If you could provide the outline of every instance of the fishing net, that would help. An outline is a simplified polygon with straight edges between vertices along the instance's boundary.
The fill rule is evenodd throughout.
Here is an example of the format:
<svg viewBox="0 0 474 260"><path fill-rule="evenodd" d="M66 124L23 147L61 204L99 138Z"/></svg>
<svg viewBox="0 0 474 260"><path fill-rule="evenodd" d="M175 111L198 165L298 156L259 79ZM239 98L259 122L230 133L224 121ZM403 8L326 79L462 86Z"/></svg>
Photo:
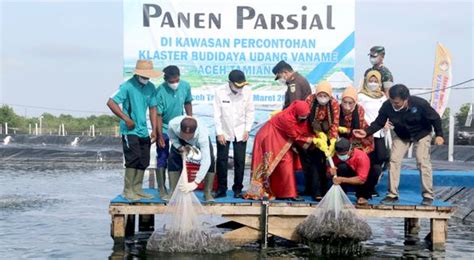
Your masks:
<svg viewBox="0 0 474 260"><path fill-rule="evenodd" d="M157 228L150 237L147 243L147 250L151 251L170 252L216 253L220 253L228 251L232 249L232 245L224 239L221 232L215 225L219 223L219 216L208 214L196 196L193 192L186 193L179 189L180 184L188 182L188 176L185 164L185 159L183 156L183 170L177 186L170 199L165 210L164 214L157 216Z"/></svg>
<svg viewBox="0 0 474 260"><path fill-rule="evenodd" d="M356 210L342 189L339 185L333 185L317 206L314 212L307 217L304 221L297 226L297 232L304 242L309 245L315 254L322 255L356 255L361 253L362 248L359 242L367 240L371 237L372 233L370 226L361 218L357 215Z"/></svg>

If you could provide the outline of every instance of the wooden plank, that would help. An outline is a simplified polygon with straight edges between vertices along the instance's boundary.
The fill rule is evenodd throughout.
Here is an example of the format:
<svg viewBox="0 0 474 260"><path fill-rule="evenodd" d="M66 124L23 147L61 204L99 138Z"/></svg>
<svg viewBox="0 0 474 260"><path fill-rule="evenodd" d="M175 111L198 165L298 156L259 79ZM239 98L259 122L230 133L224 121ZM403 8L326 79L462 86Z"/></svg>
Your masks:
<svg viewBox="0 0 474 260"><path fill-rule="evenodd" d="M161 214L165 212L166 206L164 205L119 205L113 205L109 206L109 214L113 215L120 214L126 215L131 214Z"/></svg>
<svg viewBox="0 0 474 260"><path fill-rule="evenodd" d="M272 207L289 207L290 204L282 202L271 202L268 204Z"/></svg>
<svg viewBox="0 0 474 260"><path fill-rule="evenodd" d="M230 205L227 203L212 203L214 204L205 205L210 207L215 206L221 206Z"/></svg>
<svg viewBox="0 0 474 260"><path fill-rule="evenodd" d="M295 203L290 205L293 207L310 207L311 204L305 203Z"/></svg>
<svg viewBox="0 0 474 260"><path fill-rule="evenodd" d="M364 205L360 205L356 204L355 207L357 209L371 209L372 207L372 206L368 204Z"/></svg>
<svg viewBox="0 0 474 260"><path fill-rule="evenodd" d="M237 245L242 245L253 242L259 240L259 231L256 229L251 228L247 227L241 227L241 228L231 231L224 233L223 236L226 240L230 241L232 244Z"/></svg>
<svg viewBox="0 0 474 260"><path fill-rule="evenodd" d="M445 244L447 236L447 227L448 227L446 219L431 219L431 230L430 234L431 246L431 250L444 250L445 248Z"/></svg>
<svg viewBox="0 0 474 260"><path fill-rule="evenodd" d="M418 205L420 206L415 206L416 208L416 210L425 211L435 211L436 209L436 207L434 206L430 206Z"/></svg>
<svg viewBox="0 0 474 260"><path fill-rule="evenodd" d="M125 237L125 215L114 215L112 218L112 236L114 239L117 238L121 238Z"/></svg>
<svg viewBox="0 0 474 260"><path fill-rule="evenodd" d="M367 209L369 210L363 209L357 209L358 214L364 217L391 218L432 218L447 219L451 217L451 213L431 211L419 211L415 210L411 211L407 210L387 210Z"/></svg>
<svg viewBox="0 0 474 260"><path fill-rule="evenodd" d="M435 211L436 207L430 207L428 211L425 205L419 210L416 206L414 210L401 210L393 209L393 206L388 206L389 208L382 207L383 209L374 208L368 209L358 208L357 210L362 216L369 217L397 217L404 218L408 217L419 218L449 218L453 212L441 211ZM250 205L252 206L232 206L228 205L224 206L204 206L208 213L226 216L242 215L243 216L260 216L260 206ZM163 214L167 206L161 205L141 205L137 206L127 205L120 206L114 205L109 206L109 213L112 215L120 214L124 215L131 214ZM307 216L315 211L315 207L274 207L270 206L269 211L269 216Z"/></svg>
<svg viewBox="0 0 474 260"><path fill-rule="evenodd" d="M375 205L371 206L374 208L372 209L385 210L393 210L393 206L392 205L388 205L378 204L379 205Z"/></svg>
<svg viewBox="0 0 474 260"><path fill-rule="evenodd" d="M395 205L392 207L396 210L415 210L415 206L409 205Z"/></svg>
<svg viewBox="0 0 474 260"><path fill-rule="evenodd" d="M454 212L456 209L456 207L439 206L438 206L437 209L437 211L444 212Z"/></svg>

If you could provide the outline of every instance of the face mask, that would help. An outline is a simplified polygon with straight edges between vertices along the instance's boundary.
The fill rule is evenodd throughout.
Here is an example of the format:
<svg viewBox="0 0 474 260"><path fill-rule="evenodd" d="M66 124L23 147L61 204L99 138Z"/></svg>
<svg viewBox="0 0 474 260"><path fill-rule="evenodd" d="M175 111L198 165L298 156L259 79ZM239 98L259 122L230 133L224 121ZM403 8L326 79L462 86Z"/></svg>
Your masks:
<svg viewBox="0 0 474 260"><path fill-rule="evenodd" d="M231 90L235 93L238 94L242 93L242 88L237 88L232 85L230 85Z"/></svg>
<svg viewBox="0 0 474 260"><path fill-rule="evenodd" d="M326 97L317 97L317 99L318 103L322 105L326 105L329 101L330 98Z"/></svg>
<svg viewBox="0 0 474 260"><path fill-rule="evenodd" d="M285 79L282 77L281 76L278 80L279 84L284 85L286 85L286 79Z"/></svg>
<svg viewBox="0 0 474 260"><path fill-rule="evenodd" d="M367 87L372 91L374 91L378 89L379 89L379 84L375 82L369 82L368 84L367 82Z"/></svg>
<svg viewBox="0 0 474 260"><path fill-rule="evenodd" d="M352 109L351 105L347 104L342 104L343 109L347 111L352 111L353 107Z"/></svg>
<svg viewBox="0 0 474 260"><path fill-rule="evenodd" d="M175 82L177 83L168 83L168 85L171 89L176 90L178 88L179 82Z"/></svg>
<svg viewBox="0 0 474 260"><path fill-rule="evenodd" d="M404 109L404 106L401 106L403 107L396 109L398 108L395 108L392 104L392 107L395 112L399 112Z"/></svg>
<svg viewBox="0 0 474 260"><path fill-rule="evenodd" d="M342 161L347 161L349 158L349 154L341 155L337 154L337 157Z"/></svg>
<svg viewBox="0 0 474 260"><path fill-rule="evenodd" d="M138 80L141 84L146 85L149 81L149 79L146 79L139 76L138 79Z"/></svg>
<svg viewBox="0 0 474 260"><path fill-rule="evenodd" d="M377 57L372 57L370 58L370 62L372 65L376 65L378 60Z"/></svg>

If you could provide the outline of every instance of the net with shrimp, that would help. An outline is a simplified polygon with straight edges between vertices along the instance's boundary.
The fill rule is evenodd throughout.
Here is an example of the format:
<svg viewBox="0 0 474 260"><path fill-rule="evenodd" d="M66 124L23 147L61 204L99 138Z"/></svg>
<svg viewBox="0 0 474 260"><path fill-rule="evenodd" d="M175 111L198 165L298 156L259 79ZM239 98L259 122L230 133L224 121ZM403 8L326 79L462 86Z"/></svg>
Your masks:
<svg viewBox="0 0 474 260"><path fill-rule="evenodd" d="M157 216L157 227L147 242L147 251L174 252L213 253L220 253L228 251L232 249L231 244L223 238L222 233L216 226L221 219L219 216L208 214L194 193L195 192L183 192L178 188L180 185L188 182L188 177L185 165L186 160L183 155L183 170L177 186L165 210L165 213Z"/></svg>
<svg viewBox="0 0 474 260"><path fill-rule="evenodd" d="M303 242L307 243L316 255L358 255L362 253L362 247L360 242L367 240L371 237L372 233L370 226L358 215L355 208L347 196L339 185L333 185L317 206L314 212L308 216L304 221L297 226L297 234L301 237Z"/></svg>

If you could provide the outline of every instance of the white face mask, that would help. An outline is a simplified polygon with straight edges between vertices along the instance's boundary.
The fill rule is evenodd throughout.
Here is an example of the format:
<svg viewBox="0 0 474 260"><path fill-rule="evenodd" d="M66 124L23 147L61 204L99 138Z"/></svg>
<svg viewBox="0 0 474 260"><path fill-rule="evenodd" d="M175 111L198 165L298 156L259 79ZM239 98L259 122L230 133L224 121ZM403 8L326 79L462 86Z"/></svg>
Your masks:
<svg viewBox="0 0 474 260"><path fill-rule="evenodd" d="M138 79L138 80L141 84L146 85L149 81L149 79L145 79L139 76Z"/></svg>
<svg viewBox="0 0 474 260"><path fill-rule="evenodd" d="M350 106L352 105L346 104L342 104L343 109L347 111L351 111L354 109Z"/></svg>
<svg viewBox="0 0 474 260"><path fill-rule="evenodd" d="M281 76L278 80L279 84L284 85L286 85L286 79L285 79L282 77Z"/></svg>
<svg viewBox="0 0 474 260"><path fill-rule="evenodd" d="M231 83L230 87L233 92L237 94L243 93L242 92L243 88L238 88L234 87Z"/></svg>
<svg viewBox="0 0 474 260"><path fill-rule="evenodd" d="M325 105L329 102L330 98L328 97L317 97L317 100L319 104L324 105Z"/></svg>
<svg viewBox="0 0 474 260"><path fill-rule="evenodd" d="M378 61L377 57L372 57L370 58L370 62L372 65L376 65L378 62Z"/></svg>
<svg viewBox="0 0 474 260"><path fill-rule="evenodd" d="M398 108L395 108L392 104L392 107L395 112L399 112L404 109L404 106L401 106L403 107L396 109Z"/></svg>
<svg viewBox="0 0 474 260"><path fill-rule="evenodd" d="M175 82L177 83L168 83L168 85L171 89L176 90L178 88L179 82Z"/></svg>
<svg viewBox="0 0 474 260"><path fill-rule="evenodd" d="M378 83L374 82L369 82L368 84L367 82L367 87L372 91L374 91L378 89L379 89L380 85Z"/></svg>

